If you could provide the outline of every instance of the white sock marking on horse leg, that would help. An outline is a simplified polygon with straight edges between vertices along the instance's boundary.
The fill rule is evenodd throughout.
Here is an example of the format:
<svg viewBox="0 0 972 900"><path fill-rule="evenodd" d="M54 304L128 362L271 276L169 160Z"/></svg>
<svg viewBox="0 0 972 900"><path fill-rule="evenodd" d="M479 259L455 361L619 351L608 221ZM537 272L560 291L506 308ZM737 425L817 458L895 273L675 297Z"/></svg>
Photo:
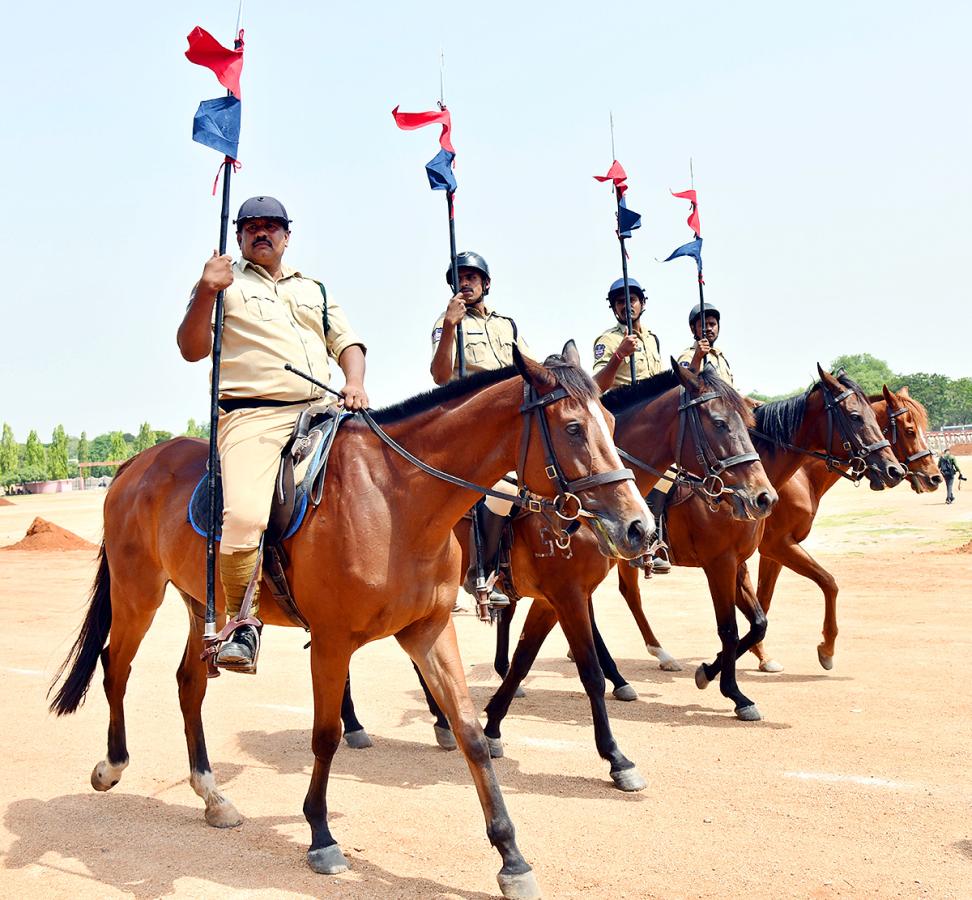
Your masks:
<svg viewBox="0 0 972 900"><path fill-rule="evenodd" d="M646 648L649 653L663 663L672 661L675 659L669 653L659 646L656 647L646 644Z"/></svg>

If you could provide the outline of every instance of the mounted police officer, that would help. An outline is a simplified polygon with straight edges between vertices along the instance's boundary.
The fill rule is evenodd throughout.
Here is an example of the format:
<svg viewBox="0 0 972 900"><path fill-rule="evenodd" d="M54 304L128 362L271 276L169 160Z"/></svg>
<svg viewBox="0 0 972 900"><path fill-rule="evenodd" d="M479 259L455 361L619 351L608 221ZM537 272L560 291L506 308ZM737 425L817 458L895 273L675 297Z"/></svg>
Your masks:
<svg viewBox="0 0 972 900"><path fill-rule="evenodd" d="M606 299L618 324L604 333L595 341L593 351L594 359L593 378L602 391L631 384L629 357L634 356L636 381L645 379L662 371L659 338L642 325L641 318L646 306L644 291L639 282L632 278L627 279L631 310L632 332L628 335L625 298L624 279L620 278L611 284ZM666 497L672 482L662 479L648 494L646 501L659 526L660 533ZM663 546L659 546L652 555L652 573L667 574L672 569Z"/></svg>
<svg viewBox="0 0 972 900"><path fill-rule="evenodd" d="M612 283L607 294L607 301L617 321L617 325L604 333L595 341L593 377L602 391L631 383L629 357L634 355L636 380L642 380L662 371L659 340L651 331L642 326L641 318L645 308L645 296L641 285L634 279L628 279L632 324L632 333L627 335L624 282L623 278Z"/></svg>
<svg viewBox="0 0 972 900"><path fill-rule="evenodd" d="M695 305L689 314L689 327L695 339L694 343L683 351L677 361L682 365L700 371L703 363L714 368L722 380L734 386L732 371L727 359L720 349L714 346L719 336L721 315L717 308L707 303L705 307L705 323L701 323L701 308L699 304Z"/></svg>
<svg viewBox="0 0 972 900"><path fill-rule="evenodd" d="M443 385L460 377L459 356L457 349L457 327L461 325L465 373L470 374L499 369L513 364L513 345L517 345L524 356L532 356L513 319L489 309L484 301L491 287L490 271L486 261L479 253L464 251L457 255L458 282L457 289L442 316L436 321L432 334L433 355L430 370L436 385ZM482 567L485 573L496 571L502 536L512 504L490 497L474 506L474 514L478 516L482 545ZM464 590L475 596L477 561L475 557L476 540L470 540L471 562L464 581ZM495 607L509 605L509 599L494 587L489 594L489 603ZM493 488L514 495L515 488L502 480ZM452 267L446 271L446 281L452 287Z"/></svg>
<svg viewBox="0 0 972 900"><path fill-rule="evenodd" d="M323 391L284 369L286 363L295 362L325 384L330 378L328 355L336 361L345 374L342 405L352 411L369 405L364 386L366 348L351 327L341 307L328 300L322 284L281 263L289 241L291 220L281 202L266 195L245 200L235 221L242 259L234 263L229 255L214 255L206 262L176 336L183 358L194 362L211 354L217 292L224 290L224 300L217 436L224 504L218 565L228 619L239 613L247 586L259 561L261 536L267 525L281 453L300 413L312 403L324 400ZM260 628L242 624L222 646L215 660L218 666L255 674ZM257 617L260 576L256 573L251 615Z"/></svg>

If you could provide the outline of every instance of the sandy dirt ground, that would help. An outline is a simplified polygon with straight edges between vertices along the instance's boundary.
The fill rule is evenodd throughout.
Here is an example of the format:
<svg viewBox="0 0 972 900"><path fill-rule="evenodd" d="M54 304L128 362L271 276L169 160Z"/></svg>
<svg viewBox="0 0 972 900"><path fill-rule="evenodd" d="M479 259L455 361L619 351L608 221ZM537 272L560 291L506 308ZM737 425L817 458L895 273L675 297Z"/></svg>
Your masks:
<svg viewBox="0 0 972 900"><path fill-rule="evenodd" d="M764 722L740 723L715 685L700 693L693 681L694 667L718 649L711 606L700 570L678 570L648 583L648 612L658 635L686 669L666 674L647 656L628 612L610 579L596 595L601 631L641 698L631 704L608 699L616 738L649 781L642 794L618 793L594 748L590 711L558 629L551 635L504 727L506 757L494 763L524 851L547 898L727 897L972 897L972 788L968 756L972 743L972 553L957 551L972 539L972 490L947 507L943 490L919 498L906 487L879 494L841 484L828 495L808 547L840 579L840 633L833 672L823 672L816 659L823 603L815 586L785 571L776 594L767 645L786 668L782 675L759 674L751 657L741 660L740 686L760 705ZM107 711L98 673L78 715L56 720L45 711L46 684L76 635L95 565L90 552L45 553L0 551L0 705L0 897L216 897L483 898L497 895L498 856L488 845L479 806L463 758L435 747L430 720L407 659L392 640L369 644L351 662L358 710L376 745L362 752L342 746L334 761L329 797L332 827L353 867L342 877L315 876L304 864L309 831L301 812L311 764L309 668L301 631L268 628L257 678L226 675L211 683L204 714L215 775L246 821L224 832L205 825L201 802L191 790L174 675L186 634L186 613L177 595L168 596L133 666L126 707L131 765L112 792L96 794L87 783L92 766L104 757ZM98 542L103 493L18 498L0 509L0 546L17 542L37 515ZM482 709L498 682L490 669L492 631L467 614L455 617L474 701Z"/></svg>

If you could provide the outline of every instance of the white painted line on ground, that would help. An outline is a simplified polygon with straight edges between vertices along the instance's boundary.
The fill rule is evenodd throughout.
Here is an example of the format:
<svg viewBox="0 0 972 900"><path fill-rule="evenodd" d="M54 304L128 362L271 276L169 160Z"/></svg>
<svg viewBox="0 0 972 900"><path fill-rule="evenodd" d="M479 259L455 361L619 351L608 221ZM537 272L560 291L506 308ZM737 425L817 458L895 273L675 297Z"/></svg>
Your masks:
<svg viewBox="0 0 972 900"><path fill-rule="evenodd" d="M38 670L13 667L2 667L3 671L13 674L36 677L45 677L47 673L42 670Z"/></svg>
<svg viewBox="0 0 972 900"><path fill-rule="evenodd" d="M816 772L784 772L784 777L795 778L802 780L827 782L832 783L849 783L867 786L882 787L892 789L913 789L919 787L918 785L870 776L852 775L844 775L832 773Z"/></svg>

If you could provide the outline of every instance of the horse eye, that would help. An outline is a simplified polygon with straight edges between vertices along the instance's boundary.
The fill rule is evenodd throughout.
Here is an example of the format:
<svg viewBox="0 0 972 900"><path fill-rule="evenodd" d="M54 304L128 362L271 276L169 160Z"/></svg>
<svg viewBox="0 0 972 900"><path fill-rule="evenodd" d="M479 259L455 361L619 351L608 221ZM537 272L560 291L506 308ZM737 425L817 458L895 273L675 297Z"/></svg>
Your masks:
<svg viewBox="0 0 972 900"><path fill-rule="evenodd" d="M718 430L728 430L728 424L726 420L722 419L713 419L713 423Z"/></svg>
<svg viewBox="0 0 972 900"><path fill-rule="evenodd" d="M862 416L858 413L855 412L850 414L851 420L855 422L862 422L863 420Z"/></svg>
<svg viewBox="0 0 972 900"><path fill-rule="evenodd" d="M581 435L583 430L581 425L576 422L572 422L566 426L566 430L569 435L576 436Z"/></svg>

